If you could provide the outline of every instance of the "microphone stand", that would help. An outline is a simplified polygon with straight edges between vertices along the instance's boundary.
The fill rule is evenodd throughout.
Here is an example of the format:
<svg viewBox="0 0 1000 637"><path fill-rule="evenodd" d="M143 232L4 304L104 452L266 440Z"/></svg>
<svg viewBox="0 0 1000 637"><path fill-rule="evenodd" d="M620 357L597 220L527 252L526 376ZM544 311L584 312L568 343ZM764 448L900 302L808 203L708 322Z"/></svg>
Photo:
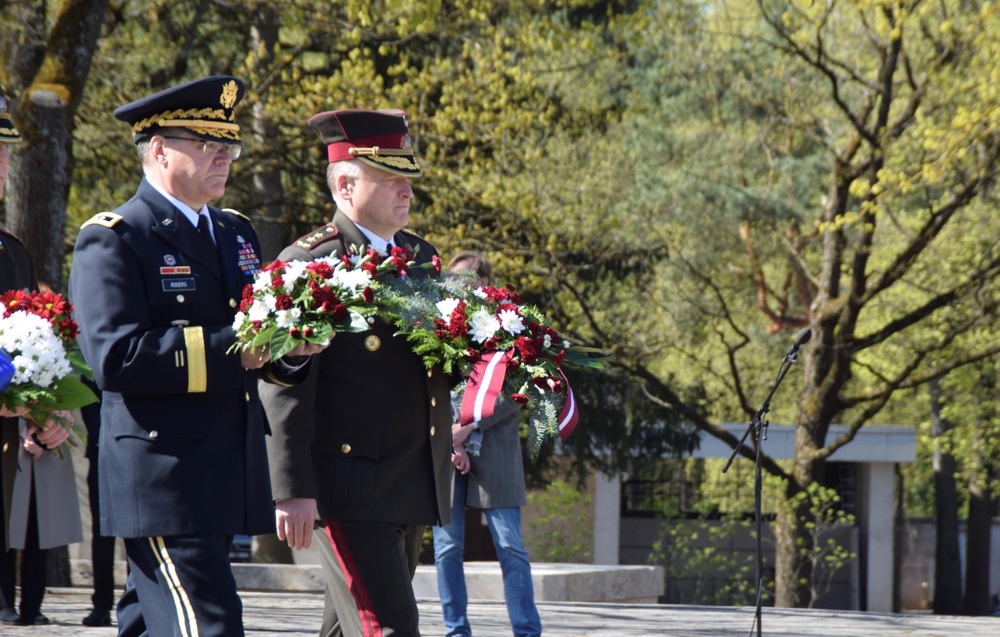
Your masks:
<svg viewBox="0 0 1000 637"><path fill-rule="evenodd" d="M721 471L726 473L749 435L754 433L755 458L754 481L754 505L756 536L756 545L755 549L757 586L754 621L757 637L761 637L762 629L763 558L762 539L762 481L761 458L762 441L766 439L766 431L769 424L765 417L770 408L770 401L797 357L798 348L809 338L800 333L799 337L782 360L776 380L762 404L753 416L749 425Z"/></svg>

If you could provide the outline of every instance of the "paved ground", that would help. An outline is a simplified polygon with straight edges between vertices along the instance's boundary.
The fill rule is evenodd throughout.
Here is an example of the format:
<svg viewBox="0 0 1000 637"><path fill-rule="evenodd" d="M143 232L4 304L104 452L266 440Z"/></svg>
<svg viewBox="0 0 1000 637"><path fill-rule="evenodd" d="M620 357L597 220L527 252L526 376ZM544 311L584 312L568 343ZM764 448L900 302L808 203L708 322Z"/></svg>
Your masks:
<svg viewBox="0 0 1000 637"><path fill-rule="evenodd" d="M754 637L753 608L567 603L541 603L539 607L546 636L560 637ZM762 635L789 637L994 637L1000 633L1000 618L937 617L929 615L892 615L837 611L765 609L762 614ZM321 617L322 596L318 594L259 593L243 592L246 637L316 637ZM79 624L90 608L89 590L75 589L49 589L42 610L54 623L48 626L0 628L3 636L113 636L114 628L86 628ZM476 637L507 637L511 635L503 602L475 601L470 606L470 618ZM426 637L440 637L444 633L437 599L420 599L421 629Z"/></svg>

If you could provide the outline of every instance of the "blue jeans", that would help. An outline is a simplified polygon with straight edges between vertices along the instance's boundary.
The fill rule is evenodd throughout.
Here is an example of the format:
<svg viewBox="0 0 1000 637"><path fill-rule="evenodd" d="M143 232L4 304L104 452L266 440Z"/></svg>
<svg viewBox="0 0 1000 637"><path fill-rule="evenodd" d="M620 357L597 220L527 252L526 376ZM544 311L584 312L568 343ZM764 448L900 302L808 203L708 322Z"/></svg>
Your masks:
<svg viewBox="0 0 1000 637"><path fill-rule="evenodd" d="M485 514L502 571L506 606L515 637L535 637L541 635L541 622L535 605L529 560L520 535L520 507L483 509ZM435 555L438 585L447 637L472 636L467 613L468 598L463 569L465 504L469 477L456 472L450 525L433 528Z"/></svg>

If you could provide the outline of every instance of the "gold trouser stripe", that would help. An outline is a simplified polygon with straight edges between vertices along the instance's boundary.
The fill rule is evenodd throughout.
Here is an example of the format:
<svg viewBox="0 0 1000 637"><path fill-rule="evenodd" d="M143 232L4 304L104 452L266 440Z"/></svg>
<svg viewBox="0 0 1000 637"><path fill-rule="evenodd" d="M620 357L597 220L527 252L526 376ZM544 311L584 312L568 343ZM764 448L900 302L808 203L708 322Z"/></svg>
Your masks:
<svg viewBox="0 0 1000 637"><path fill-rule="evenodd" d="M182 637L199 637L197 621L191 602L178 577L174 566L165 546L162 537L150 537L149 541L155 557L160 565L159 569L166 581L174 601L179 626Z"/></svg>
<svg viewBox="0 0 1000 637"><path fill-rule="evenodd" d="M287 383L277 378L273 371L273 368L269 365L267 365L265 371L267 378L277 385L285 387L289 387L294 386L290 383Z"/></svg>
<svg viewBox="0 0 1000 637"><path fill-rule="evenodd" d="M184 334L188 363L188 393L202 393L207 391L207 370L204 333L202 327L184 327Z"/></svg>

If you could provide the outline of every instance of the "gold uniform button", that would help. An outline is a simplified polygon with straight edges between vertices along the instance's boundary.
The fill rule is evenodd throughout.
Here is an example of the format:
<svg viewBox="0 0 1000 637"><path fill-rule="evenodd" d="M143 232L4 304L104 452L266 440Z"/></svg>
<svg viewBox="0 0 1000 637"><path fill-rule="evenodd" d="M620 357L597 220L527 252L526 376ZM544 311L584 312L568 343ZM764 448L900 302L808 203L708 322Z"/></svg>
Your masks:
<svg viewBox="0 0 1000 637"><path fill-rule="evenodd" d="M345 443L341 446L341 450L344 454L348 454L351 452L352 448L350 444Z"/></svg>
<svg viewBox="0 0 1000 637"><path fill-rule="evenodd" d="M3 453L6 453L8 450L10 446L9 443L4 443L3 448Z"/></svg>
<svg viewBox="0 0 1000 637"><path fill-rule="evenodd" d="M229 301L229 304L231 308L235 309L237 306L237 301L234 299L232 297Z"/></svg>
<svg viewBox="0 0 1000 637"><path fill-rule="evenodd" d="M180 294L178 294L176 298L177 302L182 303L186 300L185 299L184 295Z"/></svg>
<svg viewBox="0 0 1000 637"><path fill-rule="evenodd" d="M373 352L378 350L381 346L381 342L378 336L373 335L369 335L364 341L364 345L367 350Z"/></svg>
<svg viewBox="0 0 1000 637"><path fill-rule="evenodd" d="M429 370L431 369L427 370L427 377L430 378L433 376L433 370Z"/></svg>
<svg viewBox="0 0 1000 637"><path fill-rule="evenodd" d="M436 406L436 397L432 397L431 400L431 406L434 407Z"/></svg>
<svg viewBox="0 0 1000 637"><path fill-rule="evenodd" d="M150 438L154 439L158 437L158 432L157 430L153 430L148 433Z"/></svg>
<svg viewBox="0 0 1000 637"><path fill-rule="evenodd" d="M245 394L245 398L248 403L250 400L250 396L248 392L246 393Z"/></svg>
<svg viewBox="0 0 1000 637"><path fill-rule="evenodd" d="M430 434L432 437L434 436L436 432L436 428L433 426L431 426L430 430Z"/></svg>

